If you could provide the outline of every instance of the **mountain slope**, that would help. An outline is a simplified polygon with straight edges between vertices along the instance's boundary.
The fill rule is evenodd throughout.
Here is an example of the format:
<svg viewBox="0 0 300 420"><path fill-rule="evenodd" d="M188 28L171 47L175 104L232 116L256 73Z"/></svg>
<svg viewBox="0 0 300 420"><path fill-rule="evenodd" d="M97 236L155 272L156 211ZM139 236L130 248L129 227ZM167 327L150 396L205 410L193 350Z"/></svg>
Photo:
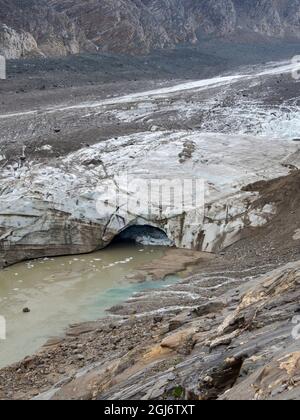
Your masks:
<svg viewBox="0 0 300 420"><path fill-rule="evenodd" d="M21 0L0 0L0 52L9 57L21 57L30 54L43 54L51 56L62 55L94 50L136 53L148 53L151 49L164 48L171 48L180 43L197 43L206 35L238 38L238 39L256 36L286 38L300 38L300 0ZM14 42L9 39L6 31L13 32ZM32 48L25 47L31 35Z"/></svg>

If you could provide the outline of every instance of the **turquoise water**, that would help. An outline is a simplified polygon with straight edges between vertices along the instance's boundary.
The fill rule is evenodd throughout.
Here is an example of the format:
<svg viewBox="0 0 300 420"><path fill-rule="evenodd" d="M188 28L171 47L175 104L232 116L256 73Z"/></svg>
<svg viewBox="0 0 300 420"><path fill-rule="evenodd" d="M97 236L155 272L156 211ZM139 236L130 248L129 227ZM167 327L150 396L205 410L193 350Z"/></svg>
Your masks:
<svg viewBox="0 0 300 420"><path fill-rule="evenodd" d="M163 256L165 248L156 247L144 247L140 245L119 244L90 255L44 259L22 263L0 271L0 315L6 319L6 340L0 340L0 367L16 362L38 350L50 337L63 335L65 330L70 324L95 320L101 318L109 308L122 302L136 292L148 289L163 287L178 280L176 276L172 276L163 281L156 281L134 282L129 279L135 271L150 262ZM30 308L30 313L24 313L23 308Z"/></svg>
<svg viewBox="0 0 300 420"><path fill-rule="evenodd" d="M167 276L164 280L158 281L146 281L141 283L127 284L126 286L109 289L96 298L93 305L95 309L95 317L97 313L99 316L99 308L103 308L100 312L101 316L105 315L107 307L107 302L110 302L110 307L114 306L126 300L131 297L135 293L142 292L148 290L162 288L175 283L179 281L179 277L175 275Z"/></svg>

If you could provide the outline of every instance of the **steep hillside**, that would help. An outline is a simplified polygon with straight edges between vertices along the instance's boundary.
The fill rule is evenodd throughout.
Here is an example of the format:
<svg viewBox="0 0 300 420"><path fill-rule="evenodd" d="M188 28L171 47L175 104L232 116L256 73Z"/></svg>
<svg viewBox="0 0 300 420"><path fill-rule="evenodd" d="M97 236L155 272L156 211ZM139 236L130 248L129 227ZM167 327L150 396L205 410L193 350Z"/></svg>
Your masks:
<svg viewBox="0 0 300 420"><path fill-rule="evenodd" d="M10 58L41 54L52 56L72 54L84 51L102 51L134 53L147 53L152 49L171 48L180 43L197 44L204 36L229 37L235 39L252 39L256 37L300 38L300 0L128 0L0 0L0 52Z"/></svg>

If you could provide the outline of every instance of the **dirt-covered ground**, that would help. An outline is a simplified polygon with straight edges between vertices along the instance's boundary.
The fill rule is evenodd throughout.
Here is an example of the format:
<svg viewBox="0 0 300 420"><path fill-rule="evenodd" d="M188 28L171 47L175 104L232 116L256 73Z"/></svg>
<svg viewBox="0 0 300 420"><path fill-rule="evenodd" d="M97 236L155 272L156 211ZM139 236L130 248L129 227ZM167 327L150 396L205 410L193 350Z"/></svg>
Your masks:
<svg viewBox="0 0 300 420"><path fill-rule="evenodd" d="M295 83L290 73L280 74L270 78L264 77L252 83L242 80L232 85L216 87L203 91L191 90L175 92L167 99L158 95L138 100L129 96L141 92L151 92L195 80L208 79L219 75L253 73L259 68L254 58L245 59L245 65L237 66L223 58L211 58L212 63L204 65L206 57L201 54L194 58L191 52L186 56L165 57L169 73L157 68L160 57L149 58L149 75L146 71L148 59L132 59L133 63L122 57L115 58L73 57L48 63L40 60L19 62L11 61L8 66L8 80L0 82L0 128L1 132L0 145L0 155L6 158L1 160L0 165L11 159L17 161L23 154L25 145L27 159L36 158L49 159L58 157L87 146L117 137L154 130L189 130L209 132L257 134L273 135L276 130L281 130L285 136L286 122L297 117L295 113L299 105L299 83ZM171 73L172 59L179 61L180 65ZM104 71L103 67L108 69L108 79L102 78ZM116 68L126 68L120 75ZM119 98L128 98L121 105ZM289 58L287 51L283 58ZM53 85L47 85L53 78ZM131 76L137 72L136 78Z"/></svg>

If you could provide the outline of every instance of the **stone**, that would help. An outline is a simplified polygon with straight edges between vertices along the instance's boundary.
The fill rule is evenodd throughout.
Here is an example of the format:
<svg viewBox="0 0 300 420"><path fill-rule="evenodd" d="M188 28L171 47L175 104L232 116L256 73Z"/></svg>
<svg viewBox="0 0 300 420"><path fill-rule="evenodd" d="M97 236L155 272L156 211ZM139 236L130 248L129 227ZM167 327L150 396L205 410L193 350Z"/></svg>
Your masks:
<svg viewBox="0 0 300 420"><path fill-rule="evenodd" d="M191 311L184 311L178 315L170 320L169 323L169 332L171 332L180 328L186 323L191 321L192 317Z"/></svg>
<svg viewBox="0 0 300 420"><path fill-rule="evenodd" d="M164 348L168 348L172 350L177 350L181 347L185 347L183 346L192 338L196 331L192 327L192 329L183 330L171 335L170 335L163 339L160 345Z"/></svg>
<svg viewBox="0 0 300 420"><path fill-rule="evenodd" d="M23 313L30 313L31 312L30 309L26 307L26 308L23 309Z"/></svg>
<svg viewBox="0 0 300 420"><path fill-rule="evenodd" d="M8 59L25 58L29 56L42 56L41 52L38 48L37 43L33 36L30 33L23 30L17 31L6 25L0 23L0 53Z"/></svg>
<svg viewBox="0 0 300 420"><path fill-rule="evenodd" d="M210 348L213 349L220 346L228 346L230 343L231 345L232 340L238 336L239 332L240 331L233 331L232 333L219 337L210 342Z"/></svg>

